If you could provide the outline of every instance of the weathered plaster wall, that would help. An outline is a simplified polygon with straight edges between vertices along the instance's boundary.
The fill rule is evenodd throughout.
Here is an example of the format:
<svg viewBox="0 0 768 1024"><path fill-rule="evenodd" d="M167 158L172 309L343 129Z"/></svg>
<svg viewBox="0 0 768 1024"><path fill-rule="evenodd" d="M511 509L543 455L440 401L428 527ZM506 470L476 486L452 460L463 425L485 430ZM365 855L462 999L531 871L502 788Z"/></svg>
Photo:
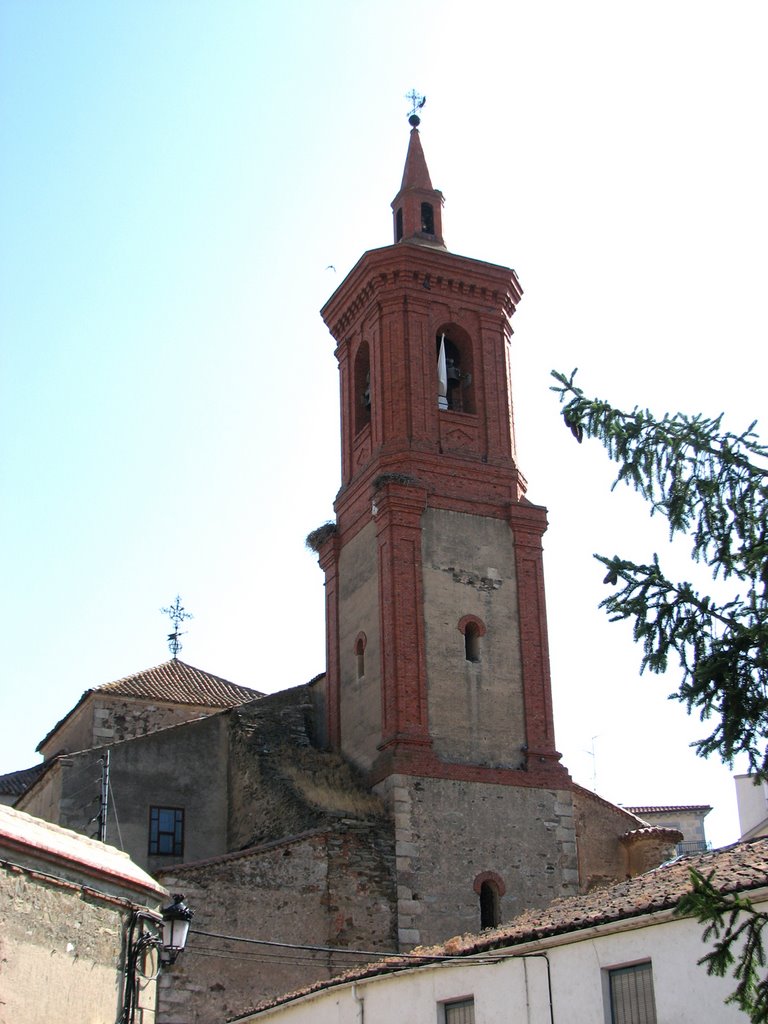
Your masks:
<svg viewBox="0 0 768 1024"><path fill-rule="evenodd" d="M377 756L376 746L381 737L381 656L379 614L379 597L376 532L373 520L342 548L339 564L339 647L341 712L341 733L345 755L361 768L369 768ZM356 641L360 633L365 633L364 674L359 678L355 648Z"/></svg>
<svg viewBox="0 0 768 1024"><path fill-rule="evenodd" d="M73 1024L101 1024L118 1019L121 990L121 963L123 934L128 911L115 902L107 903L89 895L76 886L55 885L0 863L0 1024ZM151 1007L154 997L152 985L144 994L144 1005ZM153 1021L153 1015L146 1015L145 1021Z"/></svg>
<svg viewBox="0 0 768 1024"><path fill-rule="evenodd" d="M49 767L45 773L28 792L22 795L16 803L17 808L35 816L56 824L60 824L59 813L61 798L62 778L66 768L61 760Z"/></svg>
<svg viewBox="0 0 768 1024"><path fill-rule="evenodd" d="M425 627L430 732L436 753L450 760L520 767L525 736L514 545L509 525L500 519L432 509L425 512L422 520ZM466 660L464 638L457 625L468 614L480 618L487 631L479 640L480 659L477 663Z"/></svg>
<svg viewBox="0 0 768 1024"><path fill-rule="evenodd" d="M227 850L227 804L228 726L226 712L188 723L184 727L167 729L110 746L110 803L107 820L107 841L121 845L138 865L152 872L182 858L150 857L148 851L150 806L157 806L184 809L184 860L214 856ZM96 835L95 817L99 811L101 762L107 748L95 748L66 756L19 803L19 808L90 836Z"/></svg>
<svg viewBox="0 0 768 1024"><path fill-rule="evenodd" d="M707 812L693 809L688 811L683 807L663 809L657 812L641 811L637 815L652 826L678 829L683 834L683 842L707 844L704 818Z"/></svg>
<svg viewBox="0 0 768 1024"><path fill-rule="evenodd" d="M485 872L493 872L502 878L506 891L501 901L501 920L508 920L527 907L544 906L555 897L576 893L578 884L574 830L570 793L511 786L392 776L377 788L391 810L395 826L400 945L404 946L441 942L456 934L480 930L479 898L474 888L475 878Z"/></svg>

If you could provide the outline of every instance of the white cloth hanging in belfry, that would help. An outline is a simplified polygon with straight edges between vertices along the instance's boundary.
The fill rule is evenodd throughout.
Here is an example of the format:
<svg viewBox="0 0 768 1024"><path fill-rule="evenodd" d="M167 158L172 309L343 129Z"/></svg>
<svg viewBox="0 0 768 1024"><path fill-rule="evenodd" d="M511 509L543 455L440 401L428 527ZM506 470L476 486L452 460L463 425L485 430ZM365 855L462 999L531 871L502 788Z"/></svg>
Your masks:
<svg viewBox="0 0 768 1024"><path fill-rule="evenodd" d="M448 406L447 392L448 388L447 373L447 363L445 349L445 336L443 332L441 338L437 364L438 392L438 408L447 410Z"/></svg>

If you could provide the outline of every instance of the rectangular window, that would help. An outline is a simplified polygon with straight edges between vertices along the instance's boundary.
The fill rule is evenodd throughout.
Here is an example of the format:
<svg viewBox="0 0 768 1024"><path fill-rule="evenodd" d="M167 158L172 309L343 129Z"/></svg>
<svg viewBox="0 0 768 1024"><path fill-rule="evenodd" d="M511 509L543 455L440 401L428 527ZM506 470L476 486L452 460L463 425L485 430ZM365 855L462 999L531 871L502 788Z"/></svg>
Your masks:
<svg viewBox="0 0 768 1024"><path fill-rule="evenodd" d="M475 1019L474 1014L474 1001L472 998L442 1004L443 1012L443 1019L442 1024L474 1024Z"/></svg>
<svg viewBox="0 0 768 1024"><path fill-rule="evenodd" d="M657 1019L655 1005L651 961L625 967L608 970L611 1016L611 1024L656 1024Z"/></svg>
<svg viewBox="0 0 768 1024"><path fill-rule="evenodd" d="M184 820L184 809L152 806L150 810L149 845L149 854L161 856L183 856Z"/></svg>

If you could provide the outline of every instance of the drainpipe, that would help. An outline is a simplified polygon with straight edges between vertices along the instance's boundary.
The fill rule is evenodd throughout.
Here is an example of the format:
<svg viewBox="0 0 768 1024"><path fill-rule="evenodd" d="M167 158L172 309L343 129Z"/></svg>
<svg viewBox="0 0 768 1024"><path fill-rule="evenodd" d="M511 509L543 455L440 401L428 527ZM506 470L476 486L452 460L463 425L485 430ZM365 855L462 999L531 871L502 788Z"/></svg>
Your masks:
<svg viewBox="0 0 768 1024"><path fill-rule="evenodd" d="M364 1024L364 998L357 995L357 985L353 981L352 988L352 994L356 1004L356 1020L357 1024Z"/></svg>
<svg viewBox="0 0 768 1024"><path fill-rule="evenodd" d="M550 963L546 953L532 953L530 954L520 954L520 958L524 960L531 958L541 958L545 960L547 972L550 1024L554 1024L553 1000L552 993L552 987ZM527 998L527 972L526 974L526 1000Z"/></svg>

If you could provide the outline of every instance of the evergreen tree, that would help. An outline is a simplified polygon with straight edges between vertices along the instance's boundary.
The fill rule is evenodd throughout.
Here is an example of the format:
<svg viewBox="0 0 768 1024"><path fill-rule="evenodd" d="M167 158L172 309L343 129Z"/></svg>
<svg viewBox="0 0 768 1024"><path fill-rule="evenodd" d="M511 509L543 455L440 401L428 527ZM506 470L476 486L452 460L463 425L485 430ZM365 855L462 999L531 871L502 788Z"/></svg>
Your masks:
<svg viewBox="0 0 768 1024"><path fill-rule="evenodd" d="M615 588L601 603L613 620L632 619L635 639L643 644L641 670L664 673L673 654L678 657L683 677L676 698L715 728L695 744L698 755L718 754L728 765L742 751L748 757L750 770L768 773L768 450L757 438L754 421L741 435L723 431L721 415L713 419L678 413L657 418L646 410L621 411L602 400L588 398L574 383L575 371L568 377L553 370L566 424L580 443L585 436L599 439L619 468L614 486L622 480L636 489L650 504L651 513L665 515L671 535L684 534L690 539L692 558L709 566L714 579L733 580L740 591L723 600L699 592L691 583L671 581L663 570L656 553L646 565L618 556L594 555L607 569L604 582Z"/></svg>
<svg viewBox="0 0 768 1024"><path fill-rule="evenodd" d="M699 592L690 582L675 582L665 575L656 553L645 565L617 556L594 555L606 568L605 583L615 589L601 603L613 620L632 619L635 639L643 644L641 670L664 673L672 655L677 657L683 675L675 697L715 727L694 746L701 757L717 754L729 765L738 753L747 754L750 770L768 779L768 449L759 442L753 423L738 435L723 430L722 419L678 413L657 418L646 410L619 411L605 401L589 398L574 383L575 371L569 376L553 371L565 423L580 444L585 436L599 439L619 468L614 486L624 480L650 503L651 513L666 516L671 536L683 533L690 541L692 559L708 566L714 580L731 581L733 593L725 599ZM712 950L698 961L719 977L732 970L738 986L729 998L756 1024L768 1023L768 978L760 976L766 964L762 933L768 918L744 898L719 892L715 878L691 871L692 891L680 901L678 912L695 915L705 926L703 941L715 940Z"/></svg>

